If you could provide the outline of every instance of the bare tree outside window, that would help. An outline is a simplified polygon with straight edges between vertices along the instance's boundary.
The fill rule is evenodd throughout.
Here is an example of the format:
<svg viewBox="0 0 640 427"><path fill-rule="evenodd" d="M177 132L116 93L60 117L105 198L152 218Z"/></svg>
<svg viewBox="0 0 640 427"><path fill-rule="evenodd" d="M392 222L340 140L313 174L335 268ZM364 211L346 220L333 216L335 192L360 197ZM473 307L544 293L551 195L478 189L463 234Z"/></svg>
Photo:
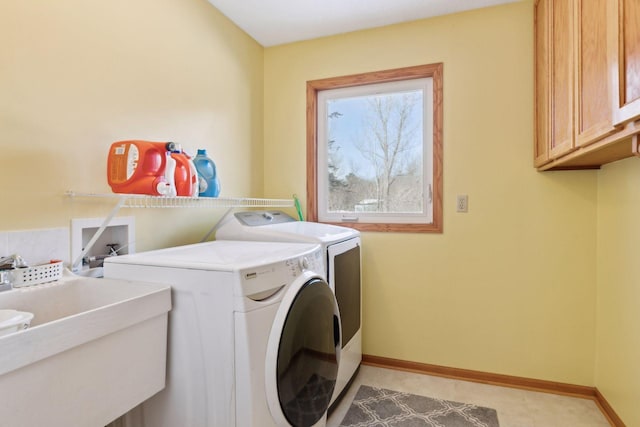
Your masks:
<svg viewBox="0 0 640 427"><path fill-rule="evenodd" d="M404 93L395 93L344 99L329 100L327 107L328 139L327 143L328 151L327 155L329 198L329 210L335 212L422 212L422 145L422 93L415 91Z"/></svg>

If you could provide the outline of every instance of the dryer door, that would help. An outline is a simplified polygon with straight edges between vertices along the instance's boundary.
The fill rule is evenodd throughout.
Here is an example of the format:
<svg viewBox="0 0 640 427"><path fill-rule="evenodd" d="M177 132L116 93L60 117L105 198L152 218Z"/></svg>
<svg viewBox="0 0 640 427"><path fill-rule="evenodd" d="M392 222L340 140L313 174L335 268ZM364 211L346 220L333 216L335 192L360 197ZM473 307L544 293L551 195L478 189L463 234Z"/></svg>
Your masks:
<svg viewBox="0 0 640 427"><path fill-rule="evenodd" d="M335 297L325 280L316 277L305 282L295 294L283 299L271 331L267 356L266 377L267 396L272 414L279 425L302 427L313 426L326 414L336 382L340 349L340 318Z"/></svg>

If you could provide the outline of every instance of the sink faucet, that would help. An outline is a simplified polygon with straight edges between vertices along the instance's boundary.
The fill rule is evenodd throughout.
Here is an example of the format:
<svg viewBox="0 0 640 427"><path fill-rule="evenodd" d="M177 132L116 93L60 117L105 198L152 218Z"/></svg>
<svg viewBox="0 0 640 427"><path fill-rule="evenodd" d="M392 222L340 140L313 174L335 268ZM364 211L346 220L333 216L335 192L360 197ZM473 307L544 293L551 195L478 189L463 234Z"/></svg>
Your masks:
<svg viewBox="0 0 640 427"><path fill-rule="evenodd" d="M0 258L0 270L7 269L20 268L24 268L29 266L24 259L18 254L14 254L12 255Z"/></svg>
<svg viewBox="0 0 640 427"><path fill-rule="evenodd" d="M1 270L0 271L0 292L13 289L12 288L11 277L11 270L5 269Z"/></svg>
<svg viewBox="0 0 640 427"><path fill-rule="evenodd" d="M24 268L29 266L21 256L17 254L12 255L0 258L0 292L2 291L11 290L13 285L12 281L13 277L12 272L15 268Z"/></svg>

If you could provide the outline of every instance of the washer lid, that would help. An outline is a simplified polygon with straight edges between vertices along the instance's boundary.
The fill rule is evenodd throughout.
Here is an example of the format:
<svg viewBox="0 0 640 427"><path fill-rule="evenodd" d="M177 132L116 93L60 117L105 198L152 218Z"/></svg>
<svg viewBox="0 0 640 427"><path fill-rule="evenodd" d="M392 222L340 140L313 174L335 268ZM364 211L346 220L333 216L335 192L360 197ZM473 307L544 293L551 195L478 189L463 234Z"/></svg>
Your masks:
<svg viewBox="0 0 640 427"><path fill-rule="evenodd" d="M291 243L252 242L242 241L215 241L150 251L127 255L105 258L105 264L128 264L173 267L190 269L224 271L235 271L247 268L275 263L308 254L320 248L318 244Z"/></svg>
<svg viewBox="0 0 640 427"><path fill-rule="evenodd" d="M273 223L269 223L262 225L248 225L246 216L247 212L241 212L226 219L216 232L216 240L252 240L280 242L315 242L328 244L347 240L360 235L359 231L351 228L321 223L301 221L292 221ZM250 218L261 218L263 213L268 213L273 215L273 211L252 211ZM242 221L237 217L241 215Z"/></svg>

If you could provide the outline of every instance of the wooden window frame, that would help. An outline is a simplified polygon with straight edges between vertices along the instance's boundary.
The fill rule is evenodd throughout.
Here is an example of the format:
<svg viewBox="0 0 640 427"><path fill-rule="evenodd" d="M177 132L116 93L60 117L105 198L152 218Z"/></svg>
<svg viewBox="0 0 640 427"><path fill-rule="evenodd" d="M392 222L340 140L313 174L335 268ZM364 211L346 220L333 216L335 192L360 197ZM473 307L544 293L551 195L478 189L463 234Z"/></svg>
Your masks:
<svg viewBox="0 0 640 427"><path fill-rule="evenodd" d="M443 171L442 167L443 159L443 63L430 64L415 66L315 80L307 81L307 157L306 161L307 171L307 220L318 222L318 194L317 185L318 181L317 158L318 154L317 131L317 102L318 92L325 90L396 81L425 78L433 78L433 180L433 214L431 223L379 223L351 222L329 223L330 224L346 226L362 231L389 232L408 232L443 233L443 206L442 201L443 185L442 181Z"/></svg>

